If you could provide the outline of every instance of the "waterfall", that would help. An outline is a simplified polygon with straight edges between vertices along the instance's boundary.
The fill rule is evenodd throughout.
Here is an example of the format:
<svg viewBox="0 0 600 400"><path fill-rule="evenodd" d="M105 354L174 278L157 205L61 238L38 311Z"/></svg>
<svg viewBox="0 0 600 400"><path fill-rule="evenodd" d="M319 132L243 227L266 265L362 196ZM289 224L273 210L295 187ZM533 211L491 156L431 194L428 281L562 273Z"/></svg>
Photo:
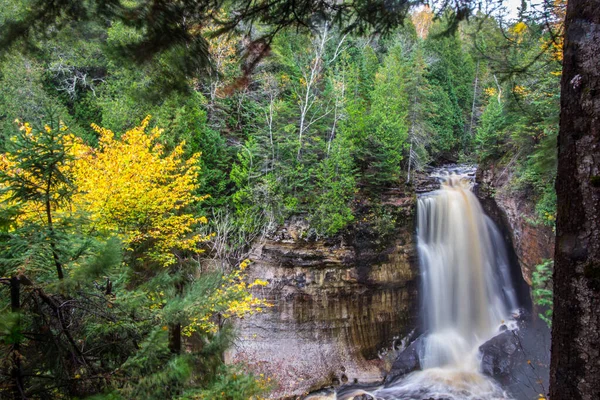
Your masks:
<svg viewBox="0 0 600 400"><path fill-rule="evenodd" d="M459 174L446 172L438 176L442 182L439 190L422 195L418 200L418 249L422 278L423 319L425 334L420 353L421 370L413 373L387 387L368 393L377 399L505 399L510 398L497 384L479 372L479 346L495 335L517 307L515 292L511 283L508 258L502 236L492 221L485 215L479 202L472 192L473 183L465 171Z"/></svg>
<svg viewBox="0 0 600 400"><path fill-rule="evenodd" d="M502 238L493 224L484 213L479 202L471 190L472 183L462 175L449 175L444 179L440 190L418 199L418 248L422 270L425 329L429 333L420 363L424 369L449 365L468 367L461 364L472 361L464 356L483 340L492 337L502 322L507 319L516 303L508 272L505 252Z"/></svg>

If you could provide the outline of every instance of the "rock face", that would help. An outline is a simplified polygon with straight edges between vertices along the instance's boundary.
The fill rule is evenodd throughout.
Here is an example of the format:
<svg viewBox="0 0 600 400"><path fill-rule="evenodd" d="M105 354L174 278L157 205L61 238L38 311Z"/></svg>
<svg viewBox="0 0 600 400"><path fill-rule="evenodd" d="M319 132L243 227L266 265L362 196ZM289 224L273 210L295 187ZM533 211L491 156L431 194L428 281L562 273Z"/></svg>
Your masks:
<svg viewBox="0 0 600 400"><path fill-rule="evenodd" d="M493 378L517 400L525 400L537 398L540 393L546 396L549 388L550 339L550 330L542 319L525 314L518 319L518 330L506 330L485 343L480 348L482 358L481 367L483 373Z"/></svg>
<svg viewBox="0 0 600 400"><path fill-rule="evenodd" d="M554 251L554 235L550 227L531 223L535 218L534 204L525 192L509 190L508 186L512 173L509 168L501 168L496 165L478 169L477 178L479 185L477 193L486 212L494 221L499 226L505 229L505 234L514 248L520 265L523 277L528 285L532 284L532 273L537 265L543 260L552 258Z"/></svg>
<svg viewBox="0 0 600 400"><path fill-rule="evenodd" d="M424 344L424 336L420 336L415 340L405 349L400 353L392 365L392 367L385 380L385 385L387 386L392 384L400 378L414 371L421 369L420 358L420 353Z"/></svg>
<svg viewBox="0 0 600 400"><path fill-rule="evenodd" d="M248 270L249 279L259 278L269 281L268 286L257 288L255 294L268 300L273 304L272 308L241 321L238 326L239 338L232 352L227 355L231 360L244 361L255 373L263 373L276 381L276 388L270 396L274 398L296 397L322 387L354 382L363 383L381 380L385 374L379 354L383 349L392 347L394 339L405 335L417 325L417 308L418 272L413 227L415 196L398 192L385 194L382 205L375 210L367 204L358 204L357 223L345 234L332 240L306 240L310 233L301 221L291 221L274 235L255 246L250 257L254 262ZM377 226L378 215L386 215L386 221L394 221L384 234Z"/></svg>

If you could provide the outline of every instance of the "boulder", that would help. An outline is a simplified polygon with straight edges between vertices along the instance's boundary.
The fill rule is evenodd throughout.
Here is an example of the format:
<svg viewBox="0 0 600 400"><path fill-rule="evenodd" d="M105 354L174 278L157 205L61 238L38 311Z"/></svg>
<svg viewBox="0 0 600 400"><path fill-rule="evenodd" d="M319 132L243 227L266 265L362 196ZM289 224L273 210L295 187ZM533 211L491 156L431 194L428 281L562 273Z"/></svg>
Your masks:
<svg viewBox="0 0 600 400"><path fill-rule="evenodd" d="M480 346L481 358L481 372L493 378L517 400L526 400L537 398L540 393L545 395L548 391L550 355L550 331L547 325L539 317L526 315L518 320L518 329L511 330L507 329Z"/></svg>
<svg viewBox="0 0 600 400"><path fill-rule="evenodd" d="M421 369L419 353L420 353L423 343L423 336L421 335L399 354L394 362L390 371L385 380L385 385L387 386L393 383L402 377L416 370Z"/></svg>

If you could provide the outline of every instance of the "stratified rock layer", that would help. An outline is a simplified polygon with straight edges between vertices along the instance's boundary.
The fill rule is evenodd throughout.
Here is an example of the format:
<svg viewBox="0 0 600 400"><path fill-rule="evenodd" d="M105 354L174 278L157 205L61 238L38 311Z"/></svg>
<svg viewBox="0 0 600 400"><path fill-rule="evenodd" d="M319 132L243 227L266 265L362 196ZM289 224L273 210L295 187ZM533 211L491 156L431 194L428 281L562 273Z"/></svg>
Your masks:
<svg viewBox="0 0 600 400"><path fill-rule="evenodd" d="M268 286L255 288L255 294L270 301L274 307L246 319L238 325L240 337L229 356L232 360L245 361L256 373L263 373L277 382L278 388L271 395L276 398L301 396L316 388L354 382L374 382L382 379L385 374L380 356L382 351L393 346L394 339L408 334L417 324L417 281L418 271L413 228L414 196L400 193L388 193L383 199L385 212L393 223L390 231L382 234L375 226L377 218L368 204L358 205L357 222L348 233L331 240L305 240L307 233L306 226L298 221L288 223L272 237L255 246L251 255L253 263L249 270L249 279L260 278L269 282Z"/></svg>

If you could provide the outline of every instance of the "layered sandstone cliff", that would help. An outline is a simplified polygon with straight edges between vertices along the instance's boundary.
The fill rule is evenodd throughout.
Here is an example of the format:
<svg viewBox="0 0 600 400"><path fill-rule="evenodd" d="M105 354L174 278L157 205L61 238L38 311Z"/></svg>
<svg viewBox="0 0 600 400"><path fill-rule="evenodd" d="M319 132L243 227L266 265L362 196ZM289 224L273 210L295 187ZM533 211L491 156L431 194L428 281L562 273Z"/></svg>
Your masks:
<svg viewBox="0 0 600 400"><path fill-rule="evenodd" d="M249 269L249 279L260 278L269 282L268 286L254 289L256 294L269 300L274 306L266 311L241 321L238 326L239 338L229 356L232 360L243 361L255 372L270 377L276 384L272 397L276 398L301 396L314 389L351 382L363 383L381 380L385 374L381 353L393 347L394 341L407 334L417 326L417 305L418 275L413 224L415 201L414 194L398 192L385 193L375 211L368 201L357 205L357 221L349 231L333 239L311 241L308 227L299 219L288 223L275 234L255 245L250 256L254 263ZM380 228L382 214L390 225L384 233Z"/></svg>

